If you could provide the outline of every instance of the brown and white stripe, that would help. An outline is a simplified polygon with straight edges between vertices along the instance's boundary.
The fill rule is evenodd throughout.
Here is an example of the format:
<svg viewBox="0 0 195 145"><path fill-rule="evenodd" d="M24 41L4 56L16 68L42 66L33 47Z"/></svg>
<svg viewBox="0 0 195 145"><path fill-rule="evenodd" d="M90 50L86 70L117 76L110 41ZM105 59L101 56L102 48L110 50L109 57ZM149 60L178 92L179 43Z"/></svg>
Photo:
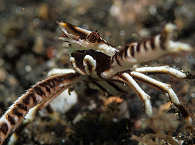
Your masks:
<svg viewBox="0 0 195 145"><path fill-rule="evenodd" d="M164 35L156 35L150 39L140 42L135 42L128 44L121 50L117 53L115 55L113 58L113 64L124 65L128 63L128 66L131 65L148 61L153 60L167 53L168 53L167 47L166 44L166 38L164 38Z"/></svg>
<svg viewBox="0 0 195 145"><path fill-rule="evenodd" d="M56 93L69 87L73 82L77 80L80 75L77 73L71 73L67 74L64 74L51 76L49 77L45 80L41 81L36 84L20 97L15 102L8 110L8 111L4 113L0 120L0 144L2 144L9 134L16 129L17 126L20 125L26 114L27 114L30 109L39 104L45 103L50 97L51 99L53 95L54 97Z"/></svg>
<svg viewBox="0 0 195 145"><path fill-rule="evenodd" d="M102 77L110 77L119 72L129 70L135 64L143 63L149 61L154 60L164 55L171 53L177 53L183 51L190 51L192 50L190 46L190 45L180 42L175 42L171 40L171 36L173 32L174 26L173 24L167 24L161 33L149 39L139 42L133 42L128 44L122 49L118 52L112 57L112 62L111 67L102 74Z"/></svg>

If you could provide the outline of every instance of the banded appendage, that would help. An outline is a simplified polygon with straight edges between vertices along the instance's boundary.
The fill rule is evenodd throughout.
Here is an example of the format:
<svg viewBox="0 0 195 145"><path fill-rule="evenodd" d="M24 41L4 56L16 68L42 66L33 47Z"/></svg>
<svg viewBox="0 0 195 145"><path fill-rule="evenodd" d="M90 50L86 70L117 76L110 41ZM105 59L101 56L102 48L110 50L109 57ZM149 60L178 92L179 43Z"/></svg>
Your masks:
<svg viewBox="0 0 195 145"><path fill-rule="evenodd" d="M60 22L58 23L63 33L63 35L59 38L62 40L66 43L73 44L77 44L75 45L80 46L79 49L79 50L84 49L92 49L103 53L109 56L113 56L118 50L101 37L99 33L95 31L92 31L81 28L65 22Z"/></svg>
<svg viewBox="0 0 195 145"><path fill-rule="evenodd" d="M110 69L105 72L104 72L102 76L112 76L117 73L118 73L119 70L122 71L128 70L132 65L149 61L156 59L167 54L184 52L188 52L192 51L192 50L191 46L185 43L180 42L176 42L172 40L171 40L174 30L175 32L176 27L175 25L168 23L170 24L166 24L162 32L159 34L149 39L139 42L133 42L129 44L128 44L121 50L113 56L112 60L111 69Z"/></svg>
<svg viewBox="0 0 195 145"><path fill-rule="evenodd" d="M69 73L67 74L63 74L53 75L44 80L37 83L24 94L16 100L14 104L8 109L0 119L0 144L2 144L9 134L17 128L22 122L25 116L29 111L32 108L38 105L47 104L47 101L54 97L56 97L56 94L58 94L58 92L61 92L70 86L77 80L80 75L77 73Z"/></svg>

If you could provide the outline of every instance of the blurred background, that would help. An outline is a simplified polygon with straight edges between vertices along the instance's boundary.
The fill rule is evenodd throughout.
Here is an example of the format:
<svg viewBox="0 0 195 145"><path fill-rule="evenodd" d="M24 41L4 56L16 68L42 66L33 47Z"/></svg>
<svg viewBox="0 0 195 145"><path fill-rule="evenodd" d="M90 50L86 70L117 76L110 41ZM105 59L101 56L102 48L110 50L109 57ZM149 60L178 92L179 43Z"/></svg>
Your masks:
<svg viewBox="0 0 195 145"><path fill-rule="evenodd" d="M61 21L65 21L84 28L95 31L96 30L107 40L112 44L118 46L123 46L124 44L133 40L140 40L154 35L160 32L165 24L169 22L175 23L178 27L175 39L188 43L194 47L195 43L195 0L101 0L19 0L1 0L0 3L0 115L26 90L36 82L45 78L49 70L57 67L62 68L70 66L68 56L67 49L62 47L62 43L58 38L60 35L59 29L56 22ZM52 145L65 144L69 145L74 144L92 145L109 144L130 144L134 145L142 143L155 144L162 144L165 142L158 142L154 139L159 137L159 131L162 137L171 138L172 144L177 142L172 138L174 137L178 142L183 140L183 144L193 144L194 132L192 128L188 130L173 116L156 117L153 121L161 123L167 123L166 119L170 119L170 126L159 129L159 123L156 128L152 128L145 122L152 120L143 121L144 110L143 105L139 100L134 93L126 101L129 117L122 119L118 117L116 122L111 119L106 118L109 114L108 108L94 109L95 115L86 109L90 98L86 96L89 92L84 92L79 99L83 102L66 115L61 113L62 120L58 120L52 119L46 115L38 115L37 119L25 129L18 131L19 139L16 144ZM159 76L165 82L171 83L179 98L183 102L194 117L195 106L195 82L172 79L169 77ZM168 64L174 67L195 73L195 52L188 54L182 54L178 56L167 56L155 61L149 63L148 65L164 65ZM160 95L159 91L146 87L146 89L153 98L153 105L157 108L168 100L164 95ZM72 119L80 113L79 110L86 115L77 123L72 123ZM93 96L92 100L97 100ZM102 117L105 119L98 120ZM164 117L165 122L162 121Z"/></svg>

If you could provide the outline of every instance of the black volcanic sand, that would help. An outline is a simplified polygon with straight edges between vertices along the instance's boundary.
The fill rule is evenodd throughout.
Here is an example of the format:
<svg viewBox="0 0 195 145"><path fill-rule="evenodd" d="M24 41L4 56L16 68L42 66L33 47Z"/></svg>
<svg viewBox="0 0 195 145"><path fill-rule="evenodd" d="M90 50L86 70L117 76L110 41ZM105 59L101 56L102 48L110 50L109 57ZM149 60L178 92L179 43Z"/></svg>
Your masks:
<svg viewBox="0 0 195 145"><path fill-rule="evenodd" d="M85 0L81 1L77 0L47 0L2 0L0 3L0 104L0 114L3 114L10 105L22 94L36 82L45 78L49 70L57 67L61 68L70 67L68 59L68 49L62 48L62 42L57 39L60 34L56 21L66 21L91 30L97 30L103 37L114 45L121 46L128 42L152 36L160 32L163 26L168 22L177 23L179 31L175 34L174 38L188 43L195 47L195 0L170 0L120 1L115 0L111 1ZM142 85L145 91L150 94L153 106L154 115L151 119L145 115L143 103L139 99L133 90L131 95L122 95L123 103L116 103L104 104L108 98L103 93L96 90L88 88L85 82L77 85L77 90L80 90L78 103L70 110L65 114L61 112L55 112L61 119L56 119L52 113L51 108L44 109L44 111L38 113L36 119L31 123L22 126L16 130L18 137L17 145L104 145L136 145L140 144L157 145L162 145L169 144L176 145L183 142L183 145L190 145L195 144L195 127L186 125L182 120L182 117L174 106L164 111L160 110L164 104L168 102L168 97L160 91L150 86ZM153 77L171 84L181 101L190 112L192 116L194 125L195 107L195 80L181 80L172 78L165 75L155 75ZM187 53L179 55L166 56L160 59L146 64L155 66L168 64L176 68L191 72L195 75L195 53ZM90 110L91 103L97 107ZM122 107L124 110L121 114ZM123 115L128 113L129 116ZM4 143L7 144L8 140Z"/></svg>

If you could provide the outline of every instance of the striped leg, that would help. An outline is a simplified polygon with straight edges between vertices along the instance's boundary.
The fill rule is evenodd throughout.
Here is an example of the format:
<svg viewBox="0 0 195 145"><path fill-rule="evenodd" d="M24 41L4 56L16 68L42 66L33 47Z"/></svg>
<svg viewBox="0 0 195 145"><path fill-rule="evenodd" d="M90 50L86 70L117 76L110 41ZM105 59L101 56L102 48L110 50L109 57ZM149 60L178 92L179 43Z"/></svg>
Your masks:
<svg viewBox="0 0 195 145"><path fill-rule="evenodd" d="M28 114L26 114L24 122L25 124L33 121L35 117L35 116L39 110L41 110L47 106L48 105L50 105L48 104L54 100L52 99L54 99L62 93L66 88L62 87L58 92L55 93L57 94L55 94L47 99L46 99L41 103L34 107L29 110ZM54 68L56 69L51 69L53 70L49 71L48 76L67 74L71 73L75 73L76 72L72 69L62 69Z"/></svg>
<svg viewBox="0 0 195 145"><path fill-rule="evenodd" d="M31 88L23 95L16 100L14 104L10 107L0 119L0 144L2 144L9 134L17 128L22 122L22 121L27 113L28 113L30 109L40 104L44 104L52 98L62 90L63 90L69 87L78 79L80 75L76 73L70 73L66 74L60 74L51 76L44 80L39 82L36 84Z"/></svg>
<svg viewBox="0 0 195 145"><path fill-rule="evenodd" d="M110 69L106 70L100 75L105 78L110 77L111 77L115 74L122 71L128 70L132 65L149 61L154 60L167 54L178 53L185 52L189 52L193 51L191 46L185 43L180 42L176 41L176 42L171 40L172 35L174 30L176 26L172 24L166 24L166 25L162 32L159 34L151 38L144 41L136 42L132 42L128 44L122 49L118 52L112 57L112 63Z"/></svg>
<svg viewBox="0 0 195 145"><path fill-rule="evenodd" d="M47 106L48 106L50 102L51 102L65 90L67 88L62 87L64 88L62 88L57 92L56 93L56 94L52 96L46 100L45 100L40 104L36 106L29 110L28 114L25 116L25 121L24 119L25 123L28 123L30 120L30 122L34 120L35 116L39 110L41 110Z"/></svg>
<svg viewBox="0 0 195 145"><path fill-rule="evenodd" d="M51 96L51 97L40 104L39 104L36 106L35 106L29 110L29 111L27 115L26 113L25 120L23 120L22 125L17 128L16 129L21 131L24 127L25 126L30 123L35 119L36 115L37 114L39 110L41 110L47 106L50 102L63 92L66 88L60 88L62 89L58 91L55 95ZM14 132L11 136L9 140L8 145L14 145L16 142L18 137L17 132L18 131Z"/></svg>
<svg viewBox="0 0 195 145"><path fill-rule="evenodd" d="M54 100L52 99L54 99L63 92L66 88L61 88L61 90L59 90L56 94L45 100L40 104L37 105L30 109L28 113L25 116L25 118L22 123L17 129L16 132L14 132L11 136L9 140L8 145L14 145L16 142L18 138L17 132L18 132L17 130L21 131L26 125L31 123L35 118L37 113L38 113L38 111L43 109L44 108L48 105L50 105L48 104ZM76 72L72 69L60 69L56 68L49 71L48 76L59 75L71 73L75 73Z"/></svg>
<svg viewBox="0 0 195 145"><path fill-rule="evenodd" d="M152 114L152 108L150 100L150 96L146 93L143 90L130 75L131 74L125 73L120 74L122 75L117 75L112 78L119 80L120 80L124 82L129 86L135 90L140 97L141 99L144 103L145 107L145 111L148 116L151 116Z"/></svg>
<svg viewBox="0 0 195 145"><path fill-rule="evenodd" d="M134 77L145 82L153 85L168 93L169 96L172 103L179 109L183 116L187 121L187 122L191 123L192 121L192 120L188 112L184 107L179 101L178 97L177 96L169 84L163 83L152 78L147 76L146 75L139 72L131 72L130 74Z"/></svg>

